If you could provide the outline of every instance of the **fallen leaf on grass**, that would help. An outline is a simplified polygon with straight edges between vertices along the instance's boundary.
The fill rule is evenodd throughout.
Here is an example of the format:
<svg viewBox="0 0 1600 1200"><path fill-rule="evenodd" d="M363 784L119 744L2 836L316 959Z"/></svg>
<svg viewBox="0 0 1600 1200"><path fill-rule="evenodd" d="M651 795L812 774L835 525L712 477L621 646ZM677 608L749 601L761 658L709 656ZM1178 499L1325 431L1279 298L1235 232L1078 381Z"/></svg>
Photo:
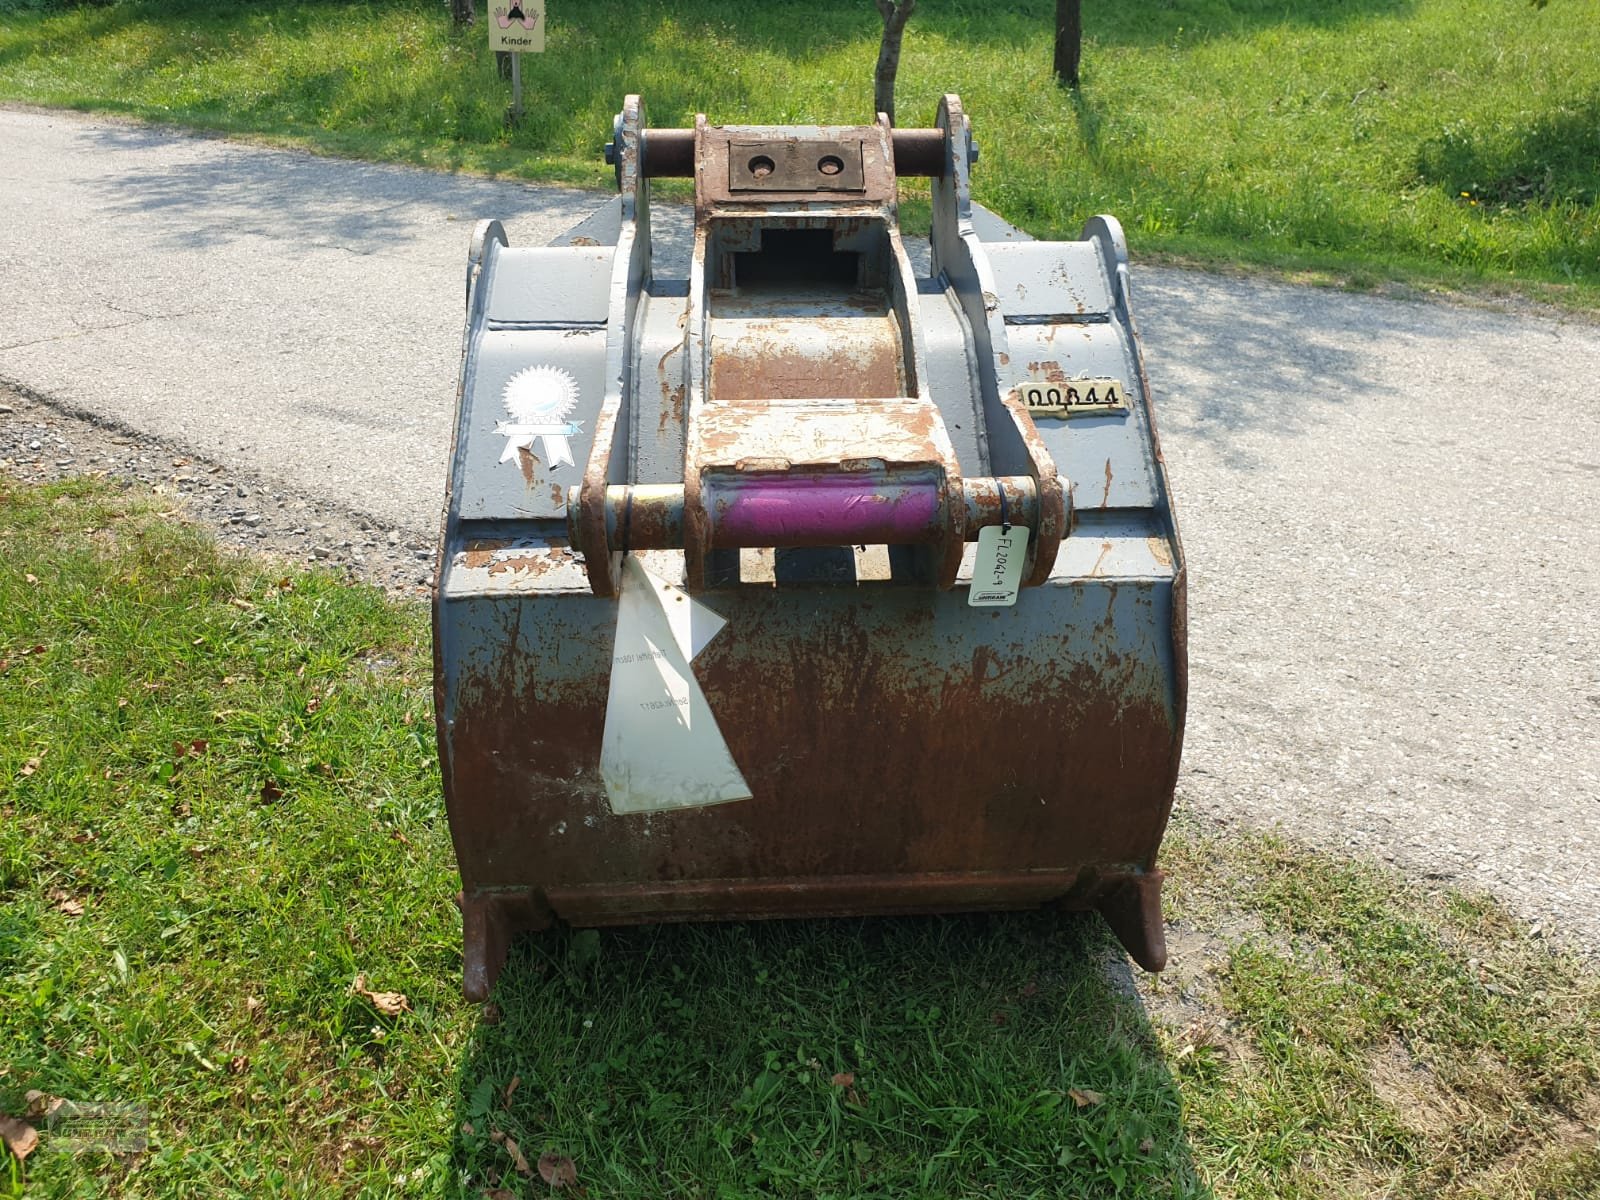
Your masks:
<svg viewBox="0 0 1600 1200"><path fill-rule="evenodd" d="M26 1110L24 1115L29 1121L49 1116L64 1104L63 1098L53 1096L36 1089L31 1089L25 1093Z"/></svg>
<svg viewBox="0 0 1600 1200"><path fill-rule="evenodd" d="M505 1087L502 1094L502 1107L509 1109L512 1098L519 1087L521 1082L520 1075L514 1075L510 1082Z"/></svg>
<svg viewBox="0 0 1600 1200"><path fill-rule="evenodd" d="M56 909L69 917L80 917L84 911L84 905L82 901L74 897L63 889L58 888L50 890L49 897Z"/></svg>
<svg viewBox="0 0 1600 1200"><path fill-rule="evenodd" d="M269 804L274 803L282 798L284 794L282 787L276 782L272 780L267 780L261 785L260 796L262 803Z"/></svg>
<svg viewBox="0 0 1600 1200"><path fill-rule="evenodd" d="M363 996L370 1001L381 1015L396 1017L410 1010L409 1000L403 993L368 991L364 974L358 974L352 989L353 993Z"/></svg>
<svg viewBox="0 0 1600 1200"><path fill-rule="evenodd" d="M36 773L40 766L42 761L41 757L29 758L20 770L19 774L24 777L29 777Z"/></svg>
<svg viewBox="0 0 1600 1200"><path fill-rule="evenodd" d="M37 585L39 581L37 576L32 573L25 573L25 581L31 585Z"/></svg>
<svg viewBox="0 0 1600 1200"><path fill-rule="evenodd" d="M1078 1108L1088 1107L1100 1104L1105 1100L1104 1095L1096 1091L1088 1089L1070 1088L1068 1094Z"/></svg>
<svg viewBox="0 0 1600 1200"><path fill-rule="evenodd" d="M491 1190L487 1190L482 1193L483 1200L517 1200L515 1194L508 1189L500 1188L496 1188Z"/></svg>
<svg viewBox="0 0 1600 1200"><path fill-rule="evenodd" d="M1036 981L1029 981L1021 990L1021 996L1025 998L1030 998L1036 995L1039 991L1039 987Z"/></svg>
<svg viewBox="0 0 1600 1200"><path fill-rule="evenodd" d="M241 1075L248 1071L249 1067L249 1059L245 1056L241 1055L231 1058L228 1064L228 1072L233 1075Z"/></svg>
<svg viewBox="0 0 1600 1200"><path fill-rule="evenodd" d="M565 1155L547 1153L540 1156L538 1163L539 1176L553 1188L562 1188L574 1185L577 1179L577 1173L573 1160Z"/></svg>
<svg viewBox="0 0 1600 1200"><path fill-rule="evenodd" d="M522 1175L532 1175L532 1170L516 1141L508 1136L503 1139L503 1146L511 1157L515 1168Z"/></svg>
<svg viewBox="0 0 1600 1200"><path fill-rule="evenodd" d="M0 1138L19 1161L24 1160L36 1149L38 1142L38 1135L32 1126L22 1119L0 1114Z"/></svg>
<svg viewBox="0 0 1600 1200"><path fill-rule="evenodd" d="M854 1074L849 1072L841 1072L835 1074L832 1078L832 1082L834 1086L847 1088L854 1084L855 1080Z"/></svg>
<svg viewBox="0 0 1600 1200"><path fill-rule="evenodd" d="M486 1025L496 1025L500 1023L503 1015L498 1005L492 1001L484 1004L481 1011L481 1022Z"/></svg>

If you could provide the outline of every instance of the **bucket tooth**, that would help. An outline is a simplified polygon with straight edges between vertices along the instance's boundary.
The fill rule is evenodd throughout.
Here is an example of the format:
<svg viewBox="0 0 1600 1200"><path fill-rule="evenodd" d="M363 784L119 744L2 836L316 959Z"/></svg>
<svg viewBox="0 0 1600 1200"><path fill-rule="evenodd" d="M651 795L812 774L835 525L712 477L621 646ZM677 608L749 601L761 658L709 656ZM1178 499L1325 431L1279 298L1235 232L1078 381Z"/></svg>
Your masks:
<svg viewBox="0 0 1600 1200"><path fill-rule="evenodd" d="M456 901L462 913L464 954L463 991L466 1000L477 1003L487 999L506 962L510 943L517 933L547 929L553 921L547 909L529 893L462 892L457 895Z"/></svg>
<svg viewBox="0 0 1600 1200"><path fill-rule="evenodd" d="M1139 966L1150 972L1160 972L1165 967L1167 955L1161 906L1161 889L1165 874L1157 869L1120 880L1098 899L1096 906L1121 944Z"/></svg>

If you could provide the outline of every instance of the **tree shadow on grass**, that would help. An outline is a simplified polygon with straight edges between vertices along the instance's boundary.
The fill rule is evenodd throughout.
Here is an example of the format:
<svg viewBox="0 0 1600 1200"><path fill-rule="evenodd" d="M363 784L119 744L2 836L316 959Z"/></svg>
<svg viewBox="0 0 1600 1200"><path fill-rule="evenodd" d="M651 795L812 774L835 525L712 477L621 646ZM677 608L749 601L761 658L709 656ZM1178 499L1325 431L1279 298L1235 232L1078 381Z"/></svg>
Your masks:
<svg viewBox="0 0 1600 1200"><path fill-rule="evenodd" d="M603 1195L1146 1195L1203 1197L1181 1124L1179 1095L1121 955L1097 916L1019 913L933 918L768 922L554 933L519 943L473 1038L459 1076L456 1156L470 1195L516 1174L511 1141L531 1165L546 1153L571 1159L580 1184Z"/></svg>
<svg viewBox="0 0 1600 1200"><path fill-rule="evenodd" d="M1227 4L1219 0L1145 1L1092 7L1085 13L1084 37L1098 45L1139 46L1166 44L1181 36L1185 42L1249 35L1262 28L1285 26L1339 28L1375 15L1401 16L1413 9L1415 0L1239 0ZM874 7L863 0L822 0L761 6L759 21L750 17L755 10L741 0L608 0L586 6L589 20L635 30L663 19L721 31L736 41L796 57L822 53L865 37L876 38L882 23ZM1038 47L1047 62L1054 28L1055 0L1030 0L1006 5L926 3L918 7L908 27L909 39L926 32L954 42L985 46Z"/></svg>
<svg viewBox="0 0 1600 1200"><path fill-rule="evenodd" d="M1425 183L1440 187L1449 197L1493 207L1519 207L1526 204L1570 203L1586 207L1600 202L1600 95L1590 95L1582 101L1541 115L1530 122L1502 125L1489 130L1453 125L1423 142L1417 151L1416 174Z"/></svg>

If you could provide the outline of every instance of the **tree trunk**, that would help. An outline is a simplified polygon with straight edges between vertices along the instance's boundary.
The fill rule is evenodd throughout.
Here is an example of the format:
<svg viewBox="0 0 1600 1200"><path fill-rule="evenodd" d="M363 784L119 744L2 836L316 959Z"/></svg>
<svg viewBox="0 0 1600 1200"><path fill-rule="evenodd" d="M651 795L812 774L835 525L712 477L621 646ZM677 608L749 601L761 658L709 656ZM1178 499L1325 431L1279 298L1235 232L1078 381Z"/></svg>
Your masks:
<svg viewBox="0 0 1600 1200"><path fill-rule="evenodd" d="M457 29L465 28L473 24L475 17L473 0L449 0L453 26Z"/></svg>
<svg viewBox="0 0 1600 1200"><path fill-rule="evenodd" d="M1079 86L1079 71L1081 59L1082 26L1081 17L1081 0L1056 0L1056 22L1054 52L1054 72L1060 84L1075 89Z"/></svg>
<svg viewBox="0 0 1600 1200"><path fill-rule="evenodd" d="M882 17L884 26L875 75L874 101L875 112L886 113L892 126L895 121L894 91L905 24L915 8L916 0L876 0L877 7Z"/></svg>

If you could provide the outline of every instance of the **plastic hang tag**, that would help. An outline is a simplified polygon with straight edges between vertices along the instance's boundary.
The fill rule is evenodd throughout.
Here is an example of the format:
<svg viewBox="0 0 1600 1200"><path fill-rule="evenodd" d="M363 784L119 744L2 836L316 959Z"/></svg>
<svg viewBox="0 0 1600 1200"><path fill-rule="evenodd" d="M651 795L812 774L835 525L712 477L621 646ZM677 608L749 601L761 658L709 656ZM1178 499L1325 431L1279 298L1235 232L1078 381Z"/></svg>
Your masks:
<svg viewBox="0 0 1600 1200"><path fill-rule="evenodd" d="M637 576L655 593L657 602L664 613L680 653L691 662L726 624L726 620L682 591L639 566L630 555L626 561L635 564Z"/></svg>
<svg viewBox="0 0 1600 1200"><path fill-rule="evenodd" d="M980 528L969 593L968 605L974 607L1015 605L1020 587L1030 533L1030 529L1022 524L1008 526L988 526Z"/></svg>
<svg viewBox="0 0 1600 1200"><path fill-rule="evenodd" d="M752 797L688 662L723 626L724 620L676 588L647 573L632 555L623 559L615 643L599 767L612 811L620 815L713 805Z"/></svg>

